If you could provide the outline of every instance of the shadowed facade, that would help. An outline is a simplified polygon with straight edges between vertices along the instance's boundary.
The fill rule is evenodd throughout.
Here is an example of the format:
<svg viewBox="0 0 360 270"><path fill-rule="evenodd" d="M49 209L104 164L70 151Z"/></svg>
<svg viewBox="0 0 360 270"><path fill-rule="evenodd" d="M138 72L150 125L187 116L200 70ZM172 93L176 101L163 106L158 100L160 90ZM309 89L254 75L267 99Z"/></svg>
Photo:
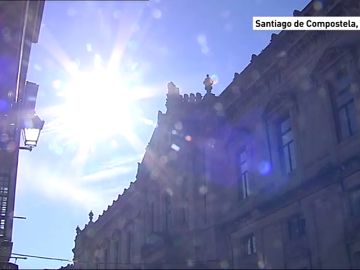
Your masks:
<svg viewBox="0 0 360 270"><path fill-rule="evenodd" d="M232 82L218 97L212 94L212 80L207 76L204 81L206 94L181 95L175 84L169 82L166 105L167 113L158 112L158 122L137 173L135 181L94 222L92 212L84 229L77 228L74 251L74 264L66 267L79 269L164 268L360 268L360 53L360 37L357 32L343 31L284 31L273 35L270 44L258 55L253 55L250 63L240 74L236 73ZM313 0L301 11L294 11L294 16L360 16L360 1L322 0L322 8Z"/></svg>
<svg viewBox="0 0 360 270"><path fill-rule="evenodd" d="M13 245L12 239L15 202L19 149L21 149L20 134L24 127L22 122L24 117L34 113L38 85L34 83L26 81L30 54L32 44L38 42L40 28L44 6L44 1L40 0L28 1L0 1L0 116L0 269L17 269L17 264L9 263ZM35 96L29 95L36 92ZM35 99L29 99L35 97Z"/></svg>

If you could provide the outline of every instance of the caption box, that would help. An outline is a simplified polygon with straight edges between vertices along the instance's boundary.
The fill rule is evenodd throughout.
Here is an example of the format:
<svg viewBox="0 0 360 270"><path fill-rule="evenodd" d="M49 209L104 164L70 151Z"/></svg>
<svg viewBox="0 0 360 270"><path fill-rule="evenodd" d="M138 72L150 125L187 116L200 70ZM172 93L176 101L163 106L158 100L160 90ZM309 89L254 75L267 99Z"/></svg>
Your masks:
<svg viewBox="0 0 360 270"><path fill-rule="evenodd" d="M300 31L309 30L323 30L327 31L331 30L340 31L345 31L360 30L360 17L332 17L328 16L324 17L307 17L303 16L299 17L294 17L290 16L288 17L284 16L278 17L253 17L253 30L302 30Z"/></svg>

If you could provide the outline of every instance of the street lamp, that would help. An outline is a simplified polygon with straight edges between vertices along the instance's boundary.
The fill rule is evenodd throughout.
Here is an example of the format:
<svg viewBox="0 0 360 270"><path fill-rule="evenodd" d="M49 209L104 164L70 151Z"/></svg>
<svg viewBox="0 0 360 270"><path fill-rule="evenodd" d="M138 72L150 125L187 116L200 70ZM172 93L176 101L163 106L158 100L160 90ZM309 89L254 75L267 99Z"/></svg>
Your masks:
<svg viewBox="0 0 360 270"><path fill-rule="evenodd" d="M36 115L35 111L35 107L37 96L39 86L37 84L27 81L25 83L24 95L22 101L20 105L21 106L20 111L18 111L19 115L19 119L21 124L22 133L24 142L24 146L20 146L19 148L31 151L33 147L36 147L39 139L40 133L44 125L44 121L40 119L38 115Z"/></svg>
<svg viewBox="0 0 360 270"><path fill-rule="evenodd" d="M22 135L23 133L24 144L26 148L27 149L31 151L33 147L36 147L39 139L40 133L44 125L44 121L40 119L38 115L34 115L31 119L24 121L24 125Z"/></svg>

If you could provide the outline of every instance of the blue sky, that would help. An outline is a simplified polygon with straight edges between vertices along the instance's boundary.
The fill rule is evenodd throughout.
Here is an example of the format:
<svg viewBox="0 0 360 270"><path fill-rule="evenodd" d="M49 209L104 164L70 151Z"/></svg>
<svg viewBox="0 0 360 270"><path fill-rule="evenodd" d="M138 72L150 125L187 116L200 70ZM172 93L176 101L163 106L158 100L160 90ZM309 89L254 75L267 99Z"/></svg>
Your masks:
<svg viewBox="0 0 360 270"><path fill-rule="evenodd" d="M13 237L14 244L13 252L33 255L72 259L76 225L82 228L87 221L89 211L93 210L96 218L135 178L137 164L141 159L156 123L157 110L165 111L166 85L171 80L180 88L181 93L200 92L205 93L202 82L208 72L216 81L213 92L218 95L232 80L235 72L240 72L249 62L252 54L257 54L270 42L271 31L252 31L252 16L292 16L294 9L302 9L309 1L305 0L154 0L150 1L50 1L46 2L38 44L33 44L27 80L40 84L36 111L46 122L38 147L33 152L20 152L15 215L26 216L26 220L15 219ZM21 268L57 268L67 263L29 258L16 261Z"/></svg>

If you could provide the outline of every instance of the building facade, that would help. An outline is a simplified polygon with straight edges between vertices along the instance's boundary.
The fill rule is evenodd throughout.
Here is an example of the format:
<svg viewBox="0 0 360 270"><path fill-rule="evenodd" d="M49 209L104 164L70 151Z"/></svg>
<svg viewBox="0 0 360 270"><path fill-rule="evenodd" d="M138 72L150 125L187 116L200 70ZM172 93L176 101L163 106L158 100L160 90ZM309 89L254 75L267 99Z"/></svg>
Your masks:
<svg viewBox="0 0 360 270"><path fill-rule="evenodd" d="M37 85L26 81L26 77L31 47L32 43L36 43L38 39L44 5L44 1L28 1L0 1L0 8L0 108L0 269L7 269L17 268L15 264L8 263L10 259L13 245L12 239L15 199L16 183L21 131L23 127L20 122L23 114L33 113L24 109L35 106L35 100L28 100L27 97L32 98L31 94L37 94Z"/></svg>
<svg viewBox="0 0 360 270"><path fill-rule="evenodd" d="M272 35L270 44L258 55L253 55L250 63L240 74L236 73L230 84L218 97L211 93L212 83L208 76L204 81L206 94L180 95L179 90L172 82L168 84L166 113L159 112L157 125L138 169L136 179L94 222L91 212L89 222L82 230L78 226L75 241L73 267L78 269L165 268L346 268L360 268L360 36L354 31L284 31ZM294 16L360 16L360 2L355 0L323 0L321 8L312 1L301 11L294 11Z"/></svg>

